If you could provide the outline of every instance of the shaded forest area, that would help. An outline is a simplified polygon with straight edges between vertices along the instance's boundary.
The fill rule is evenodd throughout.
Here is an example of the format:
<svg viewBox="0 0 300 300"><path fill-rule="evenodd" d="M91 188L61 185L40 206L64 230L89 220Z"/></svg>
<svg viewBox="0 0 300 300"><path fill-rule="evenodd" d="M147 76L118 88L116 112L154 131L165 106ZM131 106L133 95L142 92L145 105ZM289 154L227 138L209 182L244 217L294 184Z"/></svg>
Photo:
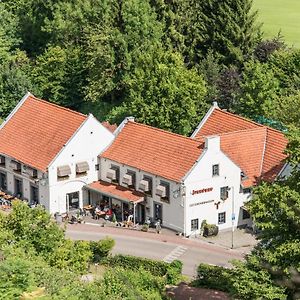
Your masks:
<svg viewBox="0 0 300 300"><path fill-rule="evenodd" d="M300 108L300 50L286 47L282 37L276 37L272 40L263 40L260 24L256 21L258 12L252 11L252 0L209 0L205 1L189 0L34 0L2 0L0 4L0 118L5 118L27 90L39 97L85 113L91 112L100 119L119 123L125 116L132 115L141 122L186 135L190 134L214 100L218 102L220 107L283 130L289 124L299 125Z"/></svg>

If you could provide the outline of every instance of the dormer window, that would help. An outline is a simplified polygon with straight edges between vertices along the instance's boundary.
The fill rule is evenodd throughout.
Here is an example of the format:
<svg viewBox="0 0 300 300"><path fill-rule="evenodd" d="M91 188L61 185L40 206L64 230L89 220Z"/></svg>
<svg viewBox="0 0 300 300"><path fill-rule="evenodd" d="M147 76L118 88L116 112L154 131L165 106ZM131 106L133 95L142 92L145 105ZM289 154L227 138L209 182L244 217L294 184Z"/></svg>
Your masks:
<svg viewBox="0 0 300 300"><path fill-rule="evenodd" d="M135 188L136 182L136 173L132 171L128 170L126 174L123 176L122 183L126 184L129 187Z"/></svg>
<svg viewBox="0 0 300 300"><path fill-rule="evenodd" d="M6 164L6 160L4 156L0 155L0 167L4 167L5 169Z"/></svg>
<svg viewBox="0 0 300 300"><path fill-rule="evenodd" d="M19 163L16 161L12 160L10 163L10 168L15 172L21 173L21 163Z"/></svg>
<svg viewBox="0 0 300 300"><path fill-rule="evenodd" d="M110 169L108 171L106 175L107 178L111 180L112 183L116 183L119 184L120 180L120 168L117 166L112 165Z"/></svg>
<svg viewBox="0 0 300 300"><path fill-rule="evenodd" d="M144 179L140 181L139 185L139 189L143 191L143 192L151 197L152 197L152 178L148 176L145 175L143 178Z"/></svg>
<svg viewBox="0 0 300 300"><path fill-rule="evenodd" d="M161 199L162 201L169 202L170 200L170 185L169 183L164 181L160 181L160 184L157 186L156 191L156 195L158 195Z"/></svg>
<svg viewBox="0 0 300 300"><path fill-rule="evenodd" d="M37 178L37 170L30 167L24 166L23 165L24 172L32 178Z"/></svg>
<svg viewBox="0 0 300 300"><path fill-rule="evenodd" d="M247 179L247 176L246 175L242 170L240 174L241 176L241 180Z"/></svg>

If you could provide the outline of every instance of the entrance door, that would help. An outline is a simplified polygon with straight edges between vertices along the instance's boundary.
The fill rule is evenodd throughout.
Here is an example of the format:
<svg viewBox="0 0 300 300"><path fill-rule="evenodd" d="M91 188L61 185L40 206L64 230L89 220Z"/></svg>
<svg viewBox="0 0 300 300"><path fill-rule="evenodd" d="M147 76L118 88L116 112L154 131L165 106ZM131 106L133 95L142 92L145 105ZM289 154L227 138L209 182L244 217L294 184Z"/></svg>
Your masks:
<svg viewBox="0 0 300 300"><path fill-rule="evenodd" d="M4 173L0 172L0 189L3 189L1 190L6 191L7 189L7 178L6 173Z"/></svg>
<svg viewBox="0 0 300 300"><path fill-rule="evenodd" d="M39 204L39 197L38 193L39 195L38 187L31 185L30 186L30 196L31 194L30 198L31 196L30 201L31 199L30 204L35 205Z"/></svg>
<svg viewBox="0 0 300 300"><path fill-rule="evenodd" d="M160 220L162 224L162 205L157 203L154 203L154 219L155 221Z"/></svg>
<svg viewBox="0 0 300 300"><path fill-rule="evenodd" d="M15 196L18 198L22 198L23 196L23 184L22 179L20 179L15 177L14 181L16 182L14 182L15 188Z"/></svg>
<svg viewBox="0 0 300 300"><path fill-rule="evenodd" d="M80 208L79 207L79 192L74 192L72 193L68 193L66 196L67 211L68 211L76 209Z"/></svg>

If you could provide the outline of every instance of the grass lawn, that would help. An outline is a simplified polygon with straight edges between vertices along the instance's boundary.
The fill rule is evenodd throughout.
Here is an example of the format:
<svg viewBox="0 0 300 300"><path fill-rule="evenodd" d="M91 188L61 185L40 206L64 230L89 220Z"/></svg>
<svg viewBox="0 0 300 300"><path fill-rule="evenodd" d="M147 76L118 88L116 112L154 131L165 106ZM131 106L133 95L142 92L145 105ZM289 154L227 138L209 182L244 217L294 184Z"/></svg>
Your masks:
<svg viewBox="0 0 300 300"><path fill-rule="evenodd" d="M254 9L258 10L258 21L263 23L262 29L264 32L265 37L270 38L275 37L280 30L281 34L288 45L293 46L300 48L300 0L254 0L253 3Z"/></svg>

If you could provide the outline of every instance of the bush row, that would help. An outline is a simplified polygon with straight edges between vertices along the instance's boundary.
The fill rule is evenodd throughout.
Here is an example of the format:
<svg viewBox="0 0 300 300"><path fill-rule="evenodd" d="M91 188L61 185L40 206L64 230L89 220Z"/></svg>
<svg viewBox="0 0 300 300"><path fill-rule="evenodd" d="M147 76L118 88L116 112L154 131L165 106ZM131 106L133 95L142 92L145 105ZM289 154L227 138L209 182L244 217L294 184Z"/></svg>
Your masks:
<svg viewBox="0 0 300 300"><path fill-rule="evenodd" d="M125 255L116 255L114 256L107 257L106 262L109 266L119 267L123 267L125 269L138 270L142 268L143 269L150 272L153 276L166 276L168 284L172 284L176 283L181 276L182 270L182 261L176 260L169 264L165 262L160 261L156 261L149 259Z"/></svg>

